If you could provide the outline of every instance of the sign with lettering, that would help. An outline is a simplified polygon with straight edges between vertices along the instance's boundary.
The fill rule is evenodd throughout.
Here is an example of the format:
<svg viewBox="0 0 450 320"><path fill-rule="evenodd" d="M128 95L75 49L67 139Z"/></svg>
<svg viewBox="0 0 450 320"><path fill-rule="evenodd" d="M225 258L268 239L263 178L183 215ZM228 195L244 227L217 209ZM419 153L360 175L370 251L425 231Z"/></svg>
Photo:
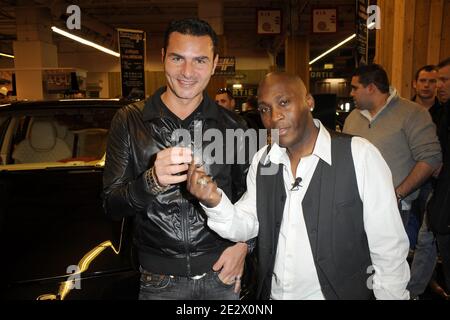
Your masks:
<svg viewBox="0 0 450 320"><path fill-rule="evenodd" d="M233 95L235 98L238 97L243 97L256 96L257 94L257 88L256 86L250 87L252 86L246 86L248 87L238 89L234 89L233 87Z"/></svg>
<svg viewBox="0 0 450 320"><path fill-rule="evenodd" d="M118 29L121 69L122 91L122 96L127 99L136 100L145 99L145 70L146 36L145 31L125 29Z"/></svg>
<svg viewBox="0 0 450 320"><path fill-rule="evenodd" d="M312 11L312 22L313 24L312 29L313 33L333 33L337 32L337 8L313 8Z"/></svg>
<svg viewBox="0 0 450 320"><path fill-rule="evenodd" d="M234 56L227 56L223 57L219 57L219 58L215 71L215 75L224 76L235 75L235 67L236 61Z"/></svg>
<svg viewBox="0 0 450 320"><path fill-rule="evenodd" d="M311 71L310 74L311 79L323 79L334 78L335 76L334 72L332 71Z"/></svg>
<svg viewBox="0 0 450 320"><path fill-rule="evenodd" d="M258 10L257 15L257 34L281 34L281 10Z"/></svg>

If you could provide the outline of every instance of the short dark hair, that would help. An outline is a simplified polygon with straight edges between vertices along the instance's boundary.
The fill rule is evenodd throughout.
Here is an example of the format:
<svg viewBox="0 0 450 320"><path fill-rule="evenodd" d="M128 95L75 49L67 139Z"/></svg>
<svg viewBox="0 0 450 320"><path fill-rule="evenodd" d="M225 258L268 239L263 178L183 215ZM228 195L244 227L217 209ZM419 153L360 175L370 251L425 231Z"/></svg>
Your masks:
<svg viewBox="0 0 450 320"><path fill-rule="evenodd" d="M419 69L418 70L415 75L415 80L417 81L419 77L420 72L424 71L427 72L438 71L438 68L434 65L428 65L424 66Z"/></svg>
<svg viewBox="0 0 450 320"><path fill-rule="evenodd" d="M180 33L184 35L201 36L208 36L212 39L214 54L214 58L218 53L218 39L217 35L211 26L205 21L201 20L197 18L187 18L180 20L175 20L171 22L165 32L164 39L164 54L166 53L170 35L174 32Z"/></svg>
<svg viewBox="0 0 450 320"><path fill-rule="evenodd" d="M375 64L368 65L362 65L356 69L353 76L359 76L359 82L365 87L372 83L383 93L389 93L389 88L390 86L388 77L386 72L381 65Z"/></svg>
<svg viewBox="0 0 450 320"><path fill-rule="evenodd" d="M230 100L234 99L234 97L231 91L227 88L221 88L217 90L216 94L222 94L226 93L228 96Z"/></svg>
<svg viewBox="0 0 450 320"><path fill-rule="evenodd" d="M450 65L450 57L447 58L439 63L437 67L439 69L446 67Z"/></svg>

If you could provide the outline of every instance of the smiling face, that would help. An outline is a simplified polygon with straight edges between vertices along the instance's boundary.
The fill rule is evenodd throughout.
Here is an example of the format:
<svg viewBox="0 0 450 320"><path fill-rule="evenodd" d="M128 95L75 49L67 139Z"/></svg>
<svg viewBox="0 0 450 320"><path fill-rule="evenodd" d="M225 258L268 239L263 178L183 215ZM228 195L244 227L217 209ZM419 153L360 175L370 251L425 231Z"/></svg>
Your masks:
<svg viewBox="0 0 450 320"><path fill-rule="evenodd" d="M162 52L165 73L168 89L166 93L170 99L181 101L184 105L192 102L199 103L202 99L202 93L206 87L213 73L219 56L214 57L214 52L212 39L208 36L199 36L185 35L178 32L173 32L170 35L166 52Z"/></svg>
<svg viewBox="0 0 450 320"><path fill-rule="evenodd" d="M302 81L298 78L284 74L269 74L260 85L258 92L258 106L264 126L268 129L279 129L279 145L286 148L291 151L296 149L307 141L311 135L311 131L314 126L313 119L310 111L314 104L313 98L306 93L306 89Z"/></svg>

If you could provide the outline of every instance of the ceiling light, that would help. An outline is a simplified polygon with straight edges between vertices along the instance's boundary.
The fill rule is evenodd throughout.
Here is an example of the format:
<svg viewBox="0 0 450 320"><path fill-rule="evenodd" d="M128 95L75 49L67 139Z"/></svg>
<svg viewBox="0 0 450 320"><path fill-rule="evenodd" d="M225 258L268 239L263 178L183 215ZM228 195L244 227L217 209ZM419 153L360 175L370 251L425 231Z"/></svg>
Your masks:
<svg viewBox="0 0 450 320"><path fill-rule="evenodd" d="M2 56L14 59L15 58L14 55L4 54L6 53L0 53L0 56Z"/></svg>
<svg viewBox="0 0 450 320"><path fill-rule="evenodd" d="M350 41L354 38L356 37L356 33L355 33L340 43L330 49L322 54L311 61L310 60L309 65L311 65L319 60L328 54L337 49L346 43ZM373 22L366 27L369 29L371 29L374 25L375 27L375 22Z"/></svg>
<svg viewBox="0 0 450 320"><path fill-rule="evenodd" d="M356 34L353 34L353 35L349 37L335 46L330 49L322 54L311 61L310 60L309 65L311 65L319 60L330 53L343 45L348 42L352 40L352 39L356 37Z"/></svg>
<svg viewBox="0 0 450 320"><path fill-rule="evenodd" d="M64 36L81 43L92 47L96 49L104 52L117 57L120 57L120 54L107 48L87 40L80 37L67 32L58 28L54 26L51 27L51 28L53 32L57 33Z"/></svg>

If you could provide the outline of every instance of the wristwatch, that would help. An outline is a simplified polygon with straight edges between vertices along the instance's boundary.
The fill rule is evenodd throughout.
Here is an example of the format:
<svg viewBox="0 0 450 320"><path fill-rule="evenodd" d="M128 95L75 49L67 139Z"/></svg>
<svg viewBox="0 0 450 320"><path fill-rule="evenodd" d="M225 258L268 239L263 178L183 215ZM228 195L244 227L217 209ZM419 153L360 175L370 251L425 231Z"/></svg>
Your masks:
<svg viewBox="0 0 450 320"><path fill-rule="evenodd" d="M155 173L155 169L156 168L152 167L146 171L145 174L145 178L147 186L152 194L156 195L161 193L165 191L170 187L169 185L164 187L159 184L156 177Z"/></svg>

